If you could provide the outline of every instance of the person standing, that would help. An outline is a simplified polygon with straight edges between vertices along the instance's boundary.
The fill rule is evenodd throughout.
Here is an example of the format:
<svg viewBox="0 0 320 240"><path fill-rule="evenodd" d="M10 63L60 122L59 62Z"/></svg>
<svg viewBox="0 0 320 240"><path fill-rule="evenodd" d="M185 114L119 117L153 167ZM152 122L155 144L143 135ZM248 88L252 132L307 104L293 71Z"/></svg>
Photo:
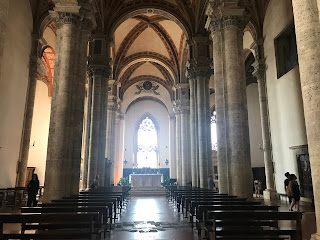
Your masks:
<svg viewBox="0 0 320 240"><path fill-rule="evenodd" d="M27 185L27 189L28 197L27 206L30 207L32 206L35 207L37 206L37 202L36 197L38 193L39 189L39 182L37 174L32 174L32 178Z"/></svg>
<svg viewBox="0 0 320 240"><path fill-rule="evenodd" d="M208 188L209 190L213 190L215 186L214 183L212 174L210 174L208 178Z"/></svg>
<svg viewBox="0 0 320 240"><path fill-rule="evenodd" d="M285 193L287 193L287 189L289 185L290 181L290 175L292 175L288 172L286 172L285 175L286 179L284 181L284 185ZM292 201L292 197L287 194L288 200L289 198L289 200L290 205Z"/></svg>
<svg viewBox="0 0 320 240"><path fill-rule="evenodd" d="M256 179L254 181L255 197L259 197L260 196L259 189L259 181L260 180Z"/></svg>
<svg viewBox="0 0 320 240"><path fill-rule="evenodd" d="M300 203L299 205L300 199L300 192L299 185L296 180L297 180L297 178L295 174L291 174L290 177L290 182L288 186L289 191L288 192L290 196L291 194L292 201L290 205L290 207L289 211L293 211L293 207L295 206L296 210L299 211L300 211Z"/></svg>

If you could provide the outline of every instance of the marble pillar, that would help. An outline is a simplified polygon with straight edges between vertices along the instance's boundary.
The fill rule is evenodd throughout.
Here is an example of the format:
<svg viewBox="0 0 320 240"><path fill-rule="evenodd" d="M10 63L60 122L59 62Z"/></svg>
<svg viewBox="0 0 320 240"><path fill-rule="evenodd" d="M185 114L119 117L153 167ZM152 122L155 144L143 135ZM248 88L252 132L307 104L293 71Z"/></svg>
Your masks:
<svg viewBox="0 0 320 240"><path fill-rule="evenodd" d="M50 121L46 167L44 202L68 196L79 191L79 180L81 153L81 147L79 147L79 142L81 145L83 115L79 112L83 114L84 102L78 103L79 99L84 99L85 87L85 71L78 68L85 66L86 62L86 57L82 48L91 29L92 23L78 14L80 7L76 6L73 13L55 11L51 12L52 16L57 22L57 48L55 62L55 73L53 83L53 88ZM77 184L73 183L78 175ZM70 174L73 170L75 173ZM80 139L76 139L78 135Z"/></svg>
<svg viewBox="0 0 320 240"><path fill-rule="evenodd" d="M217 137L217 148L218 170L218 174L219 178L218 182L219 186L219 193L223 194L227 194L229 192L228 181L228 165L227 161L226 124L226 114L225 110L226 106L226 93L224 76L223 71L224 71L222 59L222 35L220 27L220 21L212 21L210 24L210 28L213 44L213 53L214 75L215 97L216 125Z"/></svg>
<svg viewBox="0 0 320 240"><path fill-rule="evenodd" d="M41 59L41 53L42 45L38 36L33 34L32 47L30 55L29 72L29 79L27 93L26 103L25 110L23 127L22 138L19 157L17 178L16 183L16 187L25 187L27 167L28 161L29 150L33 116L34 104L36 89L36 84L38 77L38 66Z"/></svg>
<svg viewBox="0 0 320 240"><path fill-rule="evenodd" d="M320 183L320 120L320 47L319 43L320 39L320 34L319 13L320 7L315 0L307 0L303 1L297 0L292 0L295 25L300 73L303 102L309 153L311 166L315 208L315 213L317 221L317 233L312 236L312 239L319 240L320 238L320 190L318 187Z"/></svg>
<svg viewBox="0 0 320 240"><path fill-rule="evenodd" d="M253 65L254 69L253 76L256 77L258 83L259 101L261 119L262 137L263 144L264 160L265 167L266 183L267 188L264 193L265 198L270 199L275 198L276 194L274 180L274 173L272 157L271 142L270 136L269 121L268 107L267 98L265 75L265 67L263 59L257 59Z"/></svg>
<svg viewBox="0 0 320 240"><path fill-rule="evenodd" d="M181 118L180 111L177 109L175 109L176 121L176 169L177 179L178 185L182 185L182 174L181 157Z"/></svg>
<svg viewBox="0 0 320 240"><path fill-rule="evenodd" d="M173 114L172 113L169 117L169 156L170 174L170 178L175 179L177 178L177 173L176 166L177 168L176 157L176 143L175 138L176 128L175 115Z"/></svg>
<svg viewBox="0 0 320 240"><path fill-rule="evenodd" d="M194 76L189 76L190 96L190 138L191 146L190 144L191 156L191 162L192 182L192 186L198 186L198 175L199 173L197 161L198 159L197 149L198 151L197 138L197 121L196 90L196 82Z"/></svg>
<svg viewBox="0 0 320 240"><path fill-rule="evenodd" d="M252 172L250 156L250 150L248 124L246 89L245 75L244 71L243 42L242 16L244 10L238 8L234 15L224 16L222 24L224 37L223 45L224 49L225 73L225 77L227 92L227 122L228 134L227 138L228 152L228 160L230 165L229 170L229 190L232 190L228 193L239 197L252 198Z"/></svg>
<svg viewBox="0 0 320 240"><path fill-rule="evenodd" d="M87 186L91 187L90 186L93 182L96 176L99 175L99 166L100 154L99 150L100 146L100 135L101 113L101 101L104 101L101 97L102 86L102 81L104 81L104 74L103 70L99 69L91 69L89 77L91 77L93 82L92 93L91 121L90 130L89 153L88 171L87 182Z"/></svg>
<svg viewBox="0 0 320 240"><path fill-rule="evenodd" d="M82 185L82 189L84 189L84 190L89 188L87 178L88 174L89 152L90 133L91 119L92 96L92 78L88 77L87 97L87 103L85 123L85 131L84 150L84 157L83 166L82 179L83 177Z"/></svg>

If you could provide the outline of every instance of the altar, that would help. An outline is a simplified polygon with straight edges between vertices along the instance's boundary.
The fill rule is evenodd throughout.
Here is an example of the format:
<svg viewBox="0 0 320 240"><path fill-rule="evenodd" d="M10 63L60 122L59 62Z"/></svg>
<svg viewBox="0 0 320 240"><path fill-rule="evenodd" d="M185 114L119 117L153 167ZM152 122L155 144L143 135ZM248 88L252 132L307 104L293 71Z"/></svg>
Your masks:
<svg viewBox="0 0 320 240"><path fill-rule="evenodd" d="M161 187L161 183L163 183L163 174L130 174L129 177L129 183L131 183L131 187L135 188L144 187Z"/></svg>

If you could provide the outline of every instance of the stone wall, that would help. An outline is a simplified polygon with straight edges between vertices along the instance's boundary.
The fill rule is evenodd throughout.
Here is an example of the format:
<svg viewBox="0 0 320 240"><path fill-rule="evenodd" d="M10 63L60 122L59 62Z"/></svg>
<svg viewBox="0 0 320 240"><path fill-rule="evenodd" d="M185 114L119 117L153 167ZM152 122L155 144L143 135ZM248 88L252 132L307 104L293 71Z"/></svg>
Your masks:
<svg viewBox="0 0 320 240"><path fill-rule="evenodd" d="M35 173L37 173L40 181L40 185L44 184L45 169L47 152L48 135L49 131L49 125L51 106L51 99L48 95L48 86L44 83L40 81L37 81L34 109L32 127L30 141L30 145L28 161L28 167L36 167Z"/></svg>
<svg viewBox="0 0 320 240"><path fill-rule="evenodd" d="M266 60L266 80L267 84L270 121L272 145L273 149L273 159L275 163L275 172L276 188L278 192L283 193L284 191L283 182L285 178L284 173L288 171L298 176L296 160L289 147L307 144L305 125L302 100L299 71L298 65L293 69L278 79L275 54L274 40L293 20L291 0L271 0L268 6L264 23L264 49Z"/></svg>
<svg viewBox="0 0 320 240"><path fill-rule="evenodd" d="M261 120L259 103L258 88L257 83L254 83L247 86L247 96L248 112L249 130L250 142L250 146L251 162L252 168L259 167L264 167L264 160L263 151L259 148L263 146L262 141L262 137Z"/></svg>
<svg viewBox="0 0 320 240"><path fill-rule="evenodd" d="M22 130L29 72L29 60L31 48L32 18L32 13L29 1L10 0L9 5L7 23L7 27L1 64L0 89L0 94L1 98L0 105L0 167L0 187L11 187L15 186L17 163L19 156L20 146Z"/></svg>
<svg viewBox="0 0 320 240"><path fill-rule="evenodd" d="M160 103L148 100L146 100L137 103L131 106L126 114L125 119L124 147L125 150L123 159L126 159L128 162L127 166L123 166L128 168L132 168L132 164L134 153L134 142L136 131L136 127L139 121L144 114L149 113L154 117L159 125L160 131L158 134L160 134L158 138L160 142L158 143L160 154L159 153L160 164L160 168L167 168L171 165L166 166L165 161L167 158L169 161L169 118L167 110Z"/></svg>

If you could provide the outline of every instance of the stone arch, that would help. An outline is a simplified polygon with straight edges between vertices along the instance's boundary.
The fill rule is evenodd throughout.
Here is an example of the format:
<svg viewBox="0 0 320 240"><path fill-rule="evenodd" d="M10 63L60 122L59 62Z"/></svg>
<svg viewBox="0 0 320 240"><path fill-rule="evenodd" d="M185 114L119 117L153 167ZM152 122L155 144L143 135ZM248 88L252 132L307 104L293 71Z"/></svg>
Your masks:
<svg viewBox="0 0 320 240"><path fill-rule="evenodd" d="M111 26L110 29L110 35L112 36L116 30L120 25L122 23L130 18L132 18L138 15L149 13L157 14L165 17L174 22L180 27L187 37L187 39L190 39L192 35L190 28L190 27L182 18L182 16L180 16L172 10L159 6L152 6L151 2L149 7L143 6L138 6L134 8L128 9L125 10Z"/></svg>

